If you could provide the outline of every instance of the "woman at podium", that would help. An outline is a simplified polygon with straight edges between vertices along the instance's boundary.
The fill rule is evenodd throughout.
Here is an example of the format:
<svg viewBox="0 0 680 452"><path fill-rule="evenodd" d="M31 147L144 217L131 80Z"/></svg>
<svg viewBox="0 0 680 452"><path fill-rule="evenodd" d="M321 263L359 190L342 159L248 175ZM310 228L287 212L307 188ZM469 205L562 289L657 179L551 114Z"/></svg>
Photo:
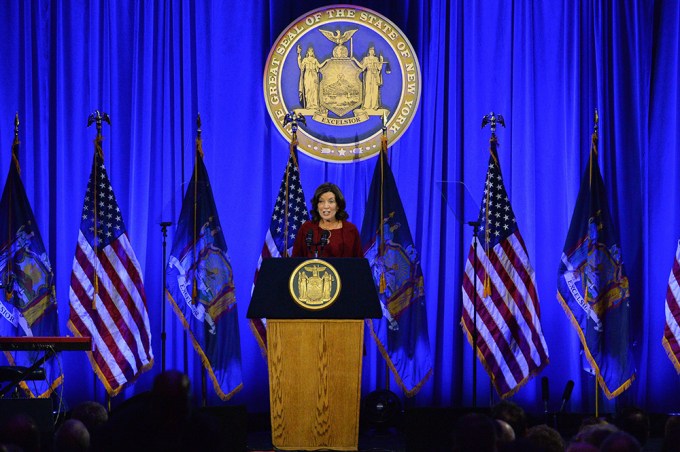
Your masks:
<svg viewBox="0 0 680 452"><path fill-rule="evenodd" d="M344 196L338 187L334 184L326 182L320 185L316 190L311 202L311 210L312 220L304 222L297 234L292 253L293 257L362 257L362 248L360 236L357 227L346 219L350 217L345 210L346 204Z"/></svg>

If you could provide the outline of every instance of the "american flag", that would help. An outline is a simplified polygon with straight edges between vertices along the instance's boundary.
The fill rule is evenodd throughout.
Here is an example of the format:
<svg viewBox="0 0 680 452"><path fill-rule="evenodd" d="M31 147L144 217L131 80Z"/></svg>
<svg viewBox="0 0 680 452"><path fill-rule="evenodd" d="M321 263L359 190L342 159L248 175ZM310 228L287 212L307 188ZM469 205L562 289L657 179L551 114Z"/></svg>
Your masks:
<svg viewBox="0 0 680 452"><path fill-rule="evenodd" d="M665 349L677 372L680 373L680 324L679 326L680 314L680 241L676 251L673 267L670 274L666 296L665 309L665 321L664 336L662 341Z"/></svg>
<svg viewBox="0 0 680 452"><path fill-rule="evenodd" d="M540 322L540 310L534 271L531 264L504 186L496 151L497 142L493 136L491 143L491 151L479 219L480 226L478 233L473 239L466 264L462 290L463 308L461 324L471 346L475 322L474 305L476 299L477 321L477 353L499 395L504 398L513 394L548 363L548 352ZM475 247L477 252L476 273L475 268ZM475 280L477 293L475 297Z"/></svg>
<svg viewBox="0 0 680 452"><path fill-rule="evenodd" d="M84 201L70 284L70 312L69 327L76 336L91 336L94 350L89 353L93 369L104 385L109 395L114 396L141 373L151 368L153 363L150 328L141 270L127 235L126 229L105 168L99 138Z"/></svg>
<svg viewBox="0 0 680 452"><path fill-rule="evenodd" d="M263 260L268 258L287 257L291 254L296 235L302 224L310 218L305 202L305 198L300 179L299 169L294 150L291 151L276 200L269 227L266 234L261 254L258 262L254 280L256 281ZM266 319L251 319L250 324L251 328L263 351L266 355Z"/></svg>

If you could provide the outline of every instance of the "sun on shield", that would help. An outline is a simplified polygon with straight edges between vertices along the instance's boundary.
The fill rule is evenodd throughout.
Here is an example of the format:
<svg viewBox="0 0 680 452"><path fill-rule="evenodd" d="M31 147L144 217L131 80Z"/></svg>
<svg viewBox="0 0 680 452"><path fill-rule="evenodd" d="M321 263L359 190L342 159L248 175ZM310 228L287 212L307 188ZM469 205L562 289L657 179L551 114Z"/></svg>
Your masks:
<svg viewBox="0 0 680 452"><path fill-rule="evenodd" d="M359 76L361 72L359 68L353 61L348 58L332 58L321 68L322 78L320 85L320 102L321 106L339 117L341 117L360 106L362 102L362 84Z"/></svg>

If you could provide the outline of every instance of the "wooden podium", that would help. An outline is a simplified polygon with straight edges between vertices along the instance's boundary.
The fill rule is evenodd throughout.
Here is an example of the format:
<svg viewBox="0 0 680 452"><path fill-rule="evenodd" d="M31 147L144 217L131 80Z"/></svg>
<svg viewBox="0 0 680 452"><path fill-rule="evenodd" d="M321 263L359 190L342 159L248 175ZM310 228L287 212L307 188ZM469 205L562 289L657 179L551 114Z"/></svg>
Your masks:
<svg viewBox="0 0 680 452"><path fill-rule="evenodd" d="M289 282L292 272L307 259L297 258L263 260L247 316L251 318L267 318L267 334L272 436L272 444L279 450L358 450L358 442L364 326L364 319L381 317L382 313L367 259L355 258L331 258L322 260L336 269L342 284L338 297L333 304L324 309L308 309L296 303L291 295Z"/></svg>

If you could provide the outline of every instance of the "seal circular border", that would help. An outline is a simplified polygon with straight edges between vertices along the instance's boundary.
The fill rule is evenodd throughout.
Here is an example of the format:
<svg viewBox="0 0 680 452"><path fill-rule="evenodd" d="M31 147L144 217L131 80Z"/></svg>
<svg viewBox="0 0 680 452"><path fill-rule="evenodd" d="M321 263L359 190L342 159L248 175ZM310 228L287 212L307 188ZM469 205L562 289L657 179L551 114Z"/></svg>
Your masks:
<svg viewBox="0 0 680 452"><path fill-rule="evenodd" d="M337 299L342 288L341 280L338 271L329 263L321 259L314 258L306 260L297 266L291 273L289 279L289 292L293 300L301 307L308 310L316 311L325 309L331 306ZM303 267L312 264L321 264L333 273L337 281L337 289L335 293L327 303L317 306L312 306L300 301L294 290L295 278Z"/></svg>
<svg viewBox="0 0 680 452"><path fill-rule="evenodd" d="M288 112L284 103L281 84L282 67L288 54L296 45L301 37L323 25L335 21L341 21L359 24L368 27L367 18L375 18L385 23L389 33L379 28L370 28L380 35L399 57L398 61L402 76L401 87L401 95L397 107L386 123L388 147L397 142L408 128L415 116L419 106L422 88L422 81L419 61L412 45L403 32L389 19L370 9L355 5L336 4L318 8L301 15L280 33L271 48L265 64L263 80L263 91L266 105L270 117L283 137L288 141L292 140L292 133L282 126L285 116ZM323 141L307 132L303 126L298 129L298 150L313 158L330 163L350 163L371 158L380 152L382 130L378 129L367 138L355 143L339 144ZM343 12L343 16L338 15L339 10ZM337 17L327 17L333 15Z"/></svg>

